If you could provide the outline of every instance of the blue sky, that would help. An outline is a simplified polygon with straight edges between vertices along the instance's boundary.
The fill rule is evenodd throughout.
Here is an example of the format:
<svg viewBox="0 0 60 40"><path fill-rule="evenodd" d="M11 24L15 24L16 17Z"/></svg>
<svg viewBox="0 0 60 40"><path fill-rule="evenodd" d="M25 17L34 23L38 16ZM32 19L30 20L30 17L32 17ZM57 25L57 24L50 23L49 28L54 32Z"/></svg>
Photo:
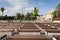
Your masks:
<svg viewBox="0 0 60 40"><path fill-rule="evenodd" d="M55 9L56 7L60 3L60 0L0 0L0 7L4 7L5 8L5 11L4 11L4 16L6 13L7 15L15 15L18 12L22 13L22 9L23 9L23 13L26 14L27 12L32 12L33 11L33 9L36 6L39 9L39 14L43 14L43 15L47 14L51 8L52 9L52 8ZM0 12L0 13L2 13ZM0 15L1 15L1 14Z"/></svg>

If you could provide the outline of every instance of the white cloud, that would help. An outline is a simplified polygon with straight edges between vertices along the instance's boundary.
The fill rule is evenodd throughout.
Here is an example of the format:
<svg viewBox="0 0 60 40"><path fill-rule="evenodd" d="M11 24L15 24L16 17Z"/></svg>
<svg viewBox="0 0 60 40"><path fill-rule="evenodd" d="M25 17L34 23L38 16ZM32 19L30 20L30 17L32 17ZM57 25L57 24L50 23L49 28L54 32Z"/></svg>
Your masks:
<svg viewBox="0 0 60 40"><path fill-rule="evenodd" d="M8 8L9 12L8 12L11 16L13 13L20 12L21 12L24 7L28 7L29 4L28 4L27 0L7 0L12 6L9 10ZM14 15L15 15L15 14L14 13Z"/></svg>
<svg viewBox="0 0 60 40"><path fill-rule="evenodd" d="M28 12L32 12L32 11L34 7L33 5L28 2L28 0L5 0L7 1L13 6L11 7L6 7L6 10L4 16L5 14L10 15L14 15L18 12L20 12L21 13L23 8L24 11L22 11L26 14ZM42 5L45 4L41 2L39 3L38 4L38 5ZM30 8L30 6L31 6L31 7Z"/></svg>
<svg viewBox="0 0 60 40"><path fill-rule="evenodd" d="M18 7L16 6L20 7L23 7L28 6L28 1L26 0L6 0L14 7Z"/></svg>

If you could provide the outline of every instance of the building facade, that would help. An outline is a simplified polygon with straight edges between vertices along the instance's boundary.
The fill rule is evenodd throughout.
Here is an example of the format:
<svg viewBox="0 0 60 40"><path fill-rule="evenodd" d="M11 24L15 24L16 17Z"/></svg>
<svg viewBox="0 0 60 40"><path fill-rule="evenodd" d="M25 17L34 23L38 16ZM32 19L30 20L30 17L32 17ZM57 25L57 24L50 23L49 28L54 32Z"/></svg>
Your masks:
<svg viewBox="0 0 60 40"><path fill-rule="evenodd" d="M45 16L45 20L50 20L51 22L53 18L53 14L52 14L54 11L53 7Z"/></svg>

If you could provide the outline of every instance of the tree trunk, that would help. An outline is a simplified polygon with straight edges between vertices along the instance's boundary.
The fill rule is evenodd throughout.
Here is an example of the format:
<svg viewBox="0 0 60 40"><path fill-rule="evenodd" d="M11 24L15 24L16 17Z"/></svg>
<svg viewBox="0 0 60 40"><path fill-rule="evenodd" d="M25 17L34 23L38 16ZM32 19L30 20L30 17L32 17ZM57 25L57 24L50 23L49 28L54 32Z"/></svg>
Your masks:
<svg viewBox="0 0 60 40"><path fill-rule="evenodd" d="M2 21L3 19L3 11L2 13Z"/></svg>
<svg viewBox="0 0 60 40"><path fill-rule="evenodd" d="M2 18L3 16L3 11L2 13Z"/></svg>

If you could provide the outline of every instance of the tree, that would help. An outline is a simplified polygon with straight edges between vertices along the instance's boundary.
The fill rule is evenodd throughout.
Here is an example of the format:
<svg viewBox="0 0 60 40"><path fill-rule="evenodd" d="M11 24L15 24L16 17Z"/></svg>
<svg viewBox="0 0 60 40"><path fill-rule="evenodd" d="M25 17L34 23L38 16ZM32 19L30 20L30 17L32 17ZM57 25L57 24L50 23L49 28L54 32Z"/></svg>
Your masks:
<svg viewBox="0 0 60 40"><path fill-rule="evenodd" d="M24 18L24 14L21 14L21 15L20 19L23 20Z"/></svg>
<svg viewBox="0 0 60 40"><path fill-rule="evenodd" d="M2 7L1 8L2 16L3 18L3 13L5 9Z"/></svg>
<svg viewBox="0 0 60 40"><path fill-rule="evenodd" d="M38 10L35 6L33 13L33 18L34 16L35 20L38 15Z"/></svg>
<svg viewBox="0 0 60 40"><path fill-rule="evenodd" d="M16 13L16 19L20 19L21 18L21 14L20 13Z"/></svg>
<svg viewBox="0 0 60 40"><path fill-rule="evenodd" d="M32 15L29 13L27 13L27 15L25 17L26 20L30 20L32 18L30 16Z"/></svg>
<svg viewBox="0 0 60 40"><path fill-rule="evenodd" d="M33 19L33 12L31 12L31 16L30 17L32 21Z"/></svg>
<svg viewBox="0 0 60 40"><path fill-rule="evenodd" d="M9 19L8 18L7 14L2 18L5 20Z"/></svg>
<svg viewBox="0 0 60 40"><path fill-rule="evenodd" d="M56 11L55 11L51 14L53 14L53 18L56 18Z"/></svg>

